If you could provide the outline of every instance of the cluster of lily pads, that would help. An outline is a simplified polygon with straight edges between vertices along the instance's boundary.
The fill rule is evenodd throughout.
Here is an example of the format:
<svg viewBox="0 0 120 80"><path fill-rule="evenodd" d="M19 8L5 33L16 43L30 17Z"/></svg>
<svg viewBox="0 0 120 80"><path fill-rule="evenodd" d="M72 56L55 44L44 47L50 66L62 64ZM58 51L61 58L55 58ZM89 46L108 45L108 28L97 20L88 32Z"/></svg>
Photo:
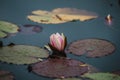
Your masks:
<svg viewBox="0 0 120 80"><path fill-rule="evenodd" d="M3 46L3 44L1 40L0 43L0 60L1 62L5 62L9 64L26 65L28 65L28 71L32 72L38 75L55 79L56 80L120 80L120 74L99 72L98 69L97 69L91 65L86 63L82 61L80 61L67 57L67 54L71 53L80 56L85 54L88 57L94 58L99 57L106 56L113 53L115 50L115 45L109 41L108 40L92 38L90 39L83 39L72 42L68 44L67 45L67 40L66 36L62 33L54 33L50 35L50 41L44 48L30 45L17 45L13 43L8 44L7 46ZM78 13L73 12L73 11L77 11L77 9L63 8L65 9L58 8L60 9L56 9L50 12L46 11L42 11L40 10L32 12L33 14L34 12L35 16L33 15L28 16L29 19L35 21L35 22L40 21L40 23L53 23L55 21L51 22L51 19L46 21L46 14L48 14L47 18L49 17L55 20L57 19L59 21L53 24L60 23L61 23L73 20L80 20L84 18L84 20L91 18L89 19L98 17L96 15L92 15L92 17L89 17L86 12L87 11L83 11L81 12L86 13L87 17L88 18L78 15L74 15ZM0 38L3 38L11 34L19 32L26 32L16 25L15 24L4 21L0 21ZM12 80L15 78L11 72L0 70L0 80ZM30 28L29 30L39 32L41 32L42 28L40 26L34 27L33 26L35 25L31 25L28 24L23 26L25 28L31 27ZM72 16L73 19L70 19L67 17ZM64 20L63 16L67 16ZM68 13L66 15L66 11L67 9ZM76 19L76 17L78 17L81 19ZM36 18L31 18L31 17L35 17ZM80 11L77 12L79 13ZM45 21L44 19L45 16Z"/></svg>
<svg viewBox="0 0 120 80"><path fill-rule="evenodd" d="M41 26L37 25L28 24L22 25L19 26L10 22L6 21L0 21L0 38L10 37L8 36L17 35L15 34L19 32L21 34L25 34L23 35L27 34L28 35L42 32L43 28Z"/></svg>
<svg viewBox="0 0 120 80"><path fill-rule="evenodd" d="M67 42L66 38L63 33L61 35L58 33L54 34L53 33L50 37L50 43L47 44L49 45L46 45L47 50L43 48L38 47L29 45L16 45L12 43L7 46L3 46L1 41L0 54L0 61L4 62L9 63L20 65L24 64L28 65L28 69L29 71L39 75L42 76L53 78L59 78L55 80L63 79L61 80L89 80L87 79L98 80L119 80L120 78L120 76L115 74L110 73L106 73L98 72L98 70L94 67L86 63L69 58L67 58L67 55L69 52L71 50L71 52L77 54L73 51L77 51L79 56L85 53L85 51L91 52L89 56L90 57L99 57L104 56L107 54L112 53L115 49L114 45L111 43L107 41L98 39L87 39L78 41L71 43L67 48L65 53L65 47L67 46ZM1 79L8 77L9 77L9 75L3 74L1 74ZM107 45L107 49L104 50L100 47L98 46L106 47ZM103 50L102 52L104 52L104 53L100 55L98 52L101 50ZM81 51L82 51L82 54L78 52ZM12 74L12 79L14 79L13 75ZM76 47L76 50L72 49ZM5 79L7 80L11 80L11 78L9 79ZM48 54L51 52L53 54ZM82 49L82 50L79 50L79 48ZM110 51L108 50L113 49ZM102 43L103 45L100 44ZM80 46L77 46L78 45ZM11 74L10 75L11 77Z"/></svg>

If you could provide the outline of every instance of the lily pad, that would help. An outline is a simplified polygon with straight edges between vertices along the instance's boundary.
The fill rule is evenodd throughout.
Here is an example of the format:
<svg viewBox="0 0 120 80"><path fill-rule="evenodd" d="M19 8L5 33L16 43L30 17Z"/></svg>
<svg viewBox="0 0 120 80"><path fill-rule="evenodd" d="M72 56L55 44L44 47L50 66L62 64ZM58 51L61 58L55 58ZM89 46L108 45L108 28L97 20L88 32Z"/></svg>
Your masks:
<svg viewBox="0 0 120 80"><path fill-rule="evenodd" d="M80 78L62 78L62 79L54 79L54 80L83 80L83 79ZM85 80L85 79L84 80Z"/></svg>
<svg viewBox="0 0 120 80"><path fill-rule="evenodd" d="M33 64L29 66L32 68L30 68L32 72L33 72L37 74L42 76L56 78L60 78L64 77L65 78L79 76L83 75L83 74L88 72L88 66L84 64L86 63L84 63L76 60L63 58L58 59L48 58L49 59Z"/></svg>
<svg viewBox="0 0 120 80"><path fill-rule="evenodd" d="M44 28L38 25L26 24L20 27L20 33L23 34L34 34L42 32L43 29Z"/></svg>
<svg viewBox="0 0 120 80"><path fill-rule="evenodd" d="M47 24L54 24L63 23L71 21L71 22L74 21L78 20L83 21L89 20L92 19L99 17L98 16L96 13L85 10L82 10L74 8L59 8L55 9L51 11L40 10L32 11L32 15L28 15L27 18L32 21L35 22Z"/></svg>
<svg viewBox="0 0 120 80"><path fill-rule="evenodd" d="M11 72L8 71L0 70L0 80L14 80L14 77Z"/></svg>
<svg viewBox="0 0 120 80"><path fill-rule="evenodd" d="M66 48L66 52L75 54L76 55L81 55L86 54L87 57L100 57L105 56L111 54L115 51L115 45L109 41L108 40L98 39L83 39L85 40L80 40L73 42L70 44L69 45L67 49Z"/></svg>
<svg viewBox="0 0 120 80"><path fill-rule="evenodd" d="M0 61L7 62L7 63L20 64L29 64L37 62L41 60L41 58L45 58L49 56L48 55L49 52L39 47L26 45L11 45L13 46L9 46L1 47L0 50Z"/></svg>
<svg viewBox="0 0 120 80"><path fill-rule="evenodd" d="M4 21L0 21L0 38L6 37L8 34L17 33L19 28L18 26L12 23Z"/></svg>
<svg viewBox="0 0 120 80"><path fill-rule="evenodd" d="M114 74L108 73L94 73L90 74L86 74L82 76L88 78L89 78L93 80L120 80L120 76Z"/></svg>

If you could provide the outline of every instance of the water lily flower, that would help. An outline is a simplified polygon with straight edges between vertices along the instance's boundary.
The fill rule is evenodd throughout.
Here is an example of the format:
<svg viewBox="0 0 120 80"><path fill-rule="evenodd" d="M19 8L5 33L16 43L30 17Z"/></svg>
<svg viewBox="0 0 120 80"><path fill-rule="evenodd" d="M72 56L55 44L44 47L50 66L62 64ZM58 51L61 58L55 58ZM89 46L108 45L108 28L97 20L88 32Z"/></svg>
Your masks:
<svg viewBox="0 0 120 80"><path fill-rule="evenodd" d="M109 26L110 25L112 24L112 17L109 13L106 18L105 18Z"/></svg>
<svg viewBox="0 0 120 80"><path fill-rule="evenodd" d="M50 45L54 48L59 51L63 51L65 49L66 43L66 39L63 33L60 34L58 33L55 34L55 33L51 35L50 38Z"/></svg>

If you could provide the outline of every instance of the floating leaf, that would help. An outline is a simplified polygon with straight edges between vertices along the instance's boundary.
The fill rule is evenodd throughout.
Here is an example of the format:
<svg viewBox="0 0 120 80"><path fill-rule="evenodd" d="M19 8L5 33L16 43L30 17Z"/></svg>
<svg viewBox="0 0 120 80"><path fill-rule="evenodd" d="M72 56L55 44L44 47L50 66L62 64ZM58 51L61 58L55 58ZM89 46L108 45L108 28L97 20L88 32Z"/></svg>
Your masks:
<svg viewBox="0 0 120 80"><path fill-rule="evenodd" d="M66 22L78 20L83 21L93 19L98 17L96 13L87 11L86 10L82 10L74 8L58 8L51 11L52 12L48 11L40 10L32 11L32 15L28 15L27 17L29 17L27 18L34 22L42 23L47 24L52 24L65 23Z"/></svg>
<svg viewBox="0 0 120 80"><path fill-rule="evenodd" d="M45 16L41 15L43 16L35 15L29 15L28 18L29 19L34 22L42 23L47 24L55 24L67 22L68 21L62 21L58 19L58 18L54 16L54 17L51 15L47 16L43 15Z"/></svg>
<svg viewBox="0 0 120 80"><path fill-rule="evenodd" d="M84 80L80 78L64 78L62 79L53 79L56 80Z"/></svg>
<svg viewBox="0 0 120 80"><path fill-rule="evenodd" d="M29 64L37 62L41 60L41 58L45 58L48 57L48 51L45 50L41 48L33 46L23 45L12 45L14 46L9 46L1 47L0 50L0 60L4 62L16 64Z"/></svg>
<svg viewBox="0 0 120 80"><path fill-rule="evenodd" d="M12 23L11 23L4 21L0 21L0 38L5 37L10 33L17 33L19 28L18 27L18 26Z"/></svg>
<svg viewBox="0 0 120 80"><path fill-rule="evenodd" d="M67 21L78 20L83 21L91 19L97 18L98 16L96 13L85 10L82 10L74 8L56 8L58 9L54 9L52 12L52 13L57 14L58 14L59 17L63 20L69 20Z"/></svg>
<svg viewBox="0 0 120 80"><path fill-rule="evenodd" d="M33 34L42 32L43 28L41 26L37 25L26 24L26 25L21 26L20 33L23 34Z"/></svg>
<svg viewBox="0 0 120 80"><path fill-rule="evenodd" d="M120 76L114 74L108 73L94 73L90 74L86 74L82 76L85 77L89 78L93 80L120 80Z"/></svg>
<svg viewBox="0 0 120 80"><path fill-rule="evenodd" d="M66 51L66 52L70 52L77 55L82 55L86 53L87 55L87 57L100 57L111 54L112 53L115 51L115 46L109 41L101 39L83 39L85 40L80 40L73 42L70 44L69 45Z"/></svg>
<svg viewBox="0 0 120 80"><path fill-rule="evenodd" d="M72 77L79 76L87 72L88 72L88 67L89 66L85 65L85 63L75 60L63 58L57 59L53 59L49 58L49 59L43 61L33 64L29 67L32 67L29 69L33 70L31 71L39 75L45 76L48 77L60 78L65 77L63 78ZM86 66L81 66L84 65Z"/></svg>
<svg viewBox="0 0 120 80"><path fill-rule="evenodd" d="M0 80L14 80L14 77L11 72L8 71L0 70Z"/></svg>

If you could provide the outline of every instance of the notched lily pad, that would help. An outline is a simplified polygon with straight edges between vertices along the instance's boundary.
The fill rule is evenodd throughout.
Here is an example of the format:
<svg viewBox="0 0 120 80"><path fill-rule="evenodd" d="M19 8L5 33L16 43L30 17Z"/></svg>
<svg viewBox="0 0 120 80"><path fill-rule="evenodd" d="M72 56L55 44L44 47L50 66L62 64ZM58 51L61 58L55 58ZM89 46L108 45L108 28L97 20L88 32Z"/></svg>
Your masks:
<svg viewBox="0 0 120 80"><path fill-rule="evenodd" d="M115 45L113 44L109 41L101 39L83 39L85 40L80 40L73 42L70 44L69 43L67 50L66 48L66 52L75 54L76 55L81 55L86 54L87 57L100 57L105 56L111 54L115 51Z"/></svg>
<svg viewBox="0 0 120 80"><path fill-rule="evenodd" d="M27 18L32 21L35 22L47 24L55 24L68 22L72 22L73 20L73 22L77 20L84 21L92 19L99 17L98 16L96 13L85 10L82 10L74 8L58 8L51 11L47 11L41 10L32 11L32 15L28 15Z"/></svg>
<svg viewBox="0 0 120 80"><path fill-rule="evenodd" d="M89 78L93 80L120 80L120 76L114 74L108 73L94 73L90 74L86 74L82 76L85 77Z"/></svg>
<svg viewBox="0 0 120 80"><path fill-rule="evenodd" d="M0 70L0 80L14 80L14 77L11 72L8 71Z"/></svg>
<svg viewBox="0 0 120 80"><path fill-rule="evenodd" d="M20 28L16 25L12 23L4 21L0 21L0 38L6 37L9 33L10 34L17 33L19 29Z"/></svg>
<svg viewBox="0 0 120 80"><path fill-rule="evenodd" d="M81 62L76 60L63 58L61 59L52 59L48 58L50 59L45 60L41 62L40 62L30 65L32 72L33 72L39 75L48 77L57 78L62 78L62 77L66 78L71 77L80 76L87 72L88 72L88 66L84 64L86 63Z"/></svg>
<svg viewBox="0 0 120 80"><path fill-rule="evenodd" d="M26 24L20 27L20 33L23 34L34 34L42 32L43 28L42 26L29 24Z"/></svg>
<svg viewBox="0 0 120 80"><path fill-rule="evenodd" d="M49 53L48 55L49 52L44 49L43 49L39 47L26 45L11 45L13 46L9 46L1 47L0 50L0 61L7 62L7 63L20 64L29 64L37 62L41 60L41 58L45 58L48 57Z"/></svg>

